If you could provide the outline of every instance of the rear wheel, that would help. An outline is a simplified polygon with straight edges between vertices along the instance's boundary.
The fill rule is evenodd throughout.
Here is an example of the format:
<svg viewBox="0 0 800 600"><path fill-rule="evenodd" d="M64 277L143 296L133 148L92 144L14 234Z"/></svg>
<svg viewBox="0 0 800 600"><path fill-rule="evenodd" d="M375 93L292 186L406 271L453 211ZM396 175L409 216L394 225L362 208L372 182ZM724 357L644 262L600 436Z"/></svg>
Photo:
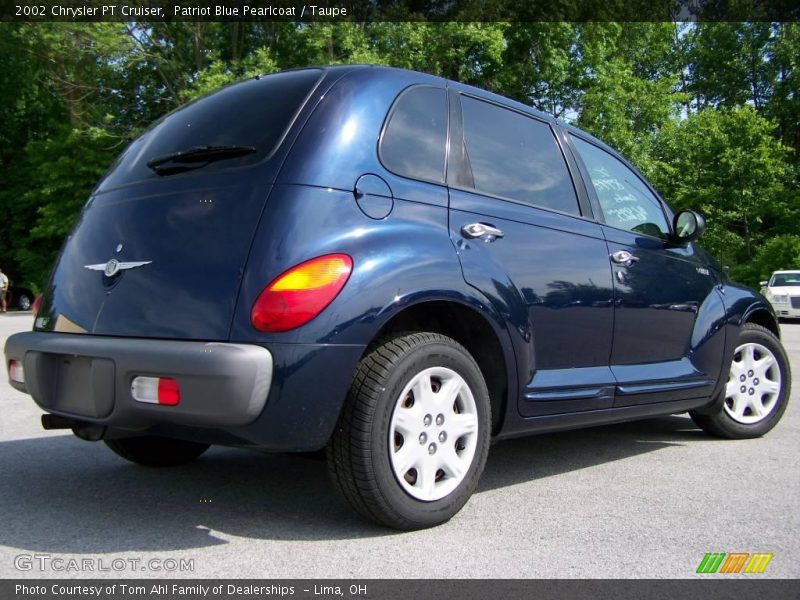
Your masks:
<svg viewBox="0 0 800 600"><path fill-rule="evenodd" d="M161 467L176 466L192 462L208 449L209 445L194 442L154 436L136 437L104 440L107 446L116 454L129 461L142 465L154 467Z"/></svg>
<svg viewBox="0 0 800 600"><path fill-rule="evenodd" d="M748 322L742 327L729 372L728 381L722 393L725 397L719 411L714 414L689 413L696 424L709 433L726 438L738 439L758 437L770 431L780 420L788 402L791 384L791 375L787 356L780 342L774 334L765 328Z"/></svg>
<svg viewBox="0 0 800 600"><path fill-rule="evenodd" d="M328 463L333 482L356 511L369 520L398 529L417 529L444 523L460 510L474 491L484 466L488 452L490 428L490 406L487 388L479 368L469 353L454 340L435 333L414 333L389 340L369 352L359 365L347 401L328 448Z"/></svg>

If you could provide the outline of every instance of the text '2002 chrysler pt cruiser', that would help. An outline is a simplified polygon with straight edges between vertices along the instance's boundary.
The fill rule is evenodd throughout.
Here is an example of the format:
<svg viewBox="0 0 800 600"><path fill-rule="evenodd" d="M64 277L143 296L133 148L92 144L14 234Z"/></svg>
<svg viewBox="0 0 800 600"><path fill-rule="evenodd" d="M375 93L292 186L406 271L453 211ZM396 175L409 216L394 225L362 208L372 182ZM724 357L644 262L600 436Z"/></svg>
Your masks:
<svg viewBox="0 0 800 600"><path fill-rule="evenodd" d="M234 84L168 114L130 144L94 189L54 267L33 330L9 337L5 350L10 382L44 409L45 428L71 428L81 439L102 440L123 458L145 465L175 465L195 459L213 443L286 452L326 451L331 478L350 504L366 518L395 528L414 529L446 522L469 500L484 467L491 440L688 411L702 429L727 438L759 437L777 424L789 400L790 374L773 309L761 295L730 281L714 260L695 243L705 224L695 211L673 213L654 190L623 158L594 137L513 101L472 87L415 72L364 65L287 71Z"/></svg>

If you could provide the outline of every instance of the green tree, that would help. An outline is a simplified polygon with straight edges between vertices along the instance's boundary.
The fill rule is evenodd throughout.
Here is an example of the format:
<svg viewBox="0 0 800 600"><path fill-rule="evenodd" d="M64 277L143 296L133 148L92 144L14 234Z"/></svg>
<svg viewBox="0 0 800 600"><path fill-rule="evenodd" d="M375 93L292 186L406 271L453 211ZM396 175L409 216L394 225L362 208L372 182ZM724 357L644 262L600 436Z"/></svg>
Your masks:
<svg viewBox="0 0 800 600"><path fill-rule="evenodd" d="M783 234L768 239L759 248L753 260L740 266L740 279L754 287L760 286L760 281L767 280L775 270L800 269L800 235Z"/></svg>
<svg viewBox="0 0 800 600"><path fill-rule="evenodd" d="M489 7L498 19L519 13L523 22L482 22L474 17L487 15L485 4L472 0L463 3L415 2L403 6L379 1L357 13L361 21L326 23L258 22L245 23L183 22L71 23L0 24L0 178L0 208L7 216L0 224L0 261L15 281L40 285L59 244L99 176L125 144L151 122L181 104L237 80L280 69L322 64L372 63L415 69L490 89L577 124L616 147L649 176L676 207L699 207L710 219L705 244L751 283L755 274L742 265L757 265L771 243L787 245L797 234L800 176L800 93L798 86L800 27L795 23L677 23L540 22L536 7L510 3ZM460 21L425 22L425 14L461 17Z"/></svg>
<svg viewBox="0 0 800 600"><path fill-rule="evenodd" d="M725 264L731 265L733 277L752 278L745 266L753 259L757 250L771 235L792 228L796 231L798 197L791 184L793 173L788 158L788 149L773 137L774 125L747 106L732 109L704 110L685 119L667 122L655 140L651 178L675 209L695 208L706 216L709 228L702 243Z"/></svg>
<svg viewBox="0 0 800 600"><path fill-rule="evenodd" d="M578 103L579 117L576 123L613 146L644 171L649 171L650 147L653 137L662 125L677 117L680 105L685 97L677 90L679 78L677 65L674 59L675 25L670 23L632 24L594 23L584 25L581 29L579 41L583 72L578 83L583 92Z"/></svg>
<svg viewBox="0 0 800 600"><path fill-rule="evenodd" d="M800 23L781 23L776 25L775 39L771 59L774 63L776 71L776 79L773 92L765 111L778 125L778 133L781 139L785 144L793 149L793 161L796 165L800 165Z"/></svg>
<svg viewBox="0 0 800 600"><path fill-rule="evenodd" d="M506 29L506 46L503 52L501 72L497 75L498 91L558 118L575 117L572 113L579 104L581 93L579 82L583 65L579 59L578 38L578 26L571 23L522 23Z"/></svg>
<svg viewBox="0 0 800 600"><path fill-rule="evenodd" d="M772 95L778 67L772 58L775 44L774 27L770 22L745 23L705 22L698 24L687 33L683 41L687 64L687 91L693 96L695 108L701 109L706 107L752 105L759 113L763 113Z"/></svg>

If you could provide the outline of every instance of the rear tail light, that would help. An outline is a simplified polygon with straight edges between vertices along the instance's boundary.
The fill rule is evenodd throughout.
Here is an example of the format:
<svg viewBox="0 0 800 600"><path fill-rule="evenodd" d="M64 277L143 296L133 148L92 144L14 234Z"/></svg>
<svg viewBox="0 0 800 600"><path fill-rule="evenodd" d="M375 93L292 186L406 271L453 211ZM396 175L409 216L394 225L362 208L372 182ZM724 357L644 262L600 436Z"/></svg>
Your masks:
<svg viewBox="0 0 800 600"><path fill-rule="evenodd" d="M180 388L178 382L174 378L164 377L148 377L140 376L134 378L131 385L131 393L134 399L140 402L171 406L180 404Z"/></svg>
<svg viewBox="0 0 800 600"><path fill-rule="evenodd" d="M40 294L35 297L35 298L31 308L32 314L35 317L38 313L41 306L42 298L41 294Z"/></svg>
<svg viewBox="0 0 800 600"><path fill-rule="evenodd" d="M279 332L291 330L312 320L328 306L344 287L352 271L352 259L344 254L330 254L311 259L287 270L272 281L260 294L253 306L251 313L251 322L254 328L263 332Z"/></svg>
<svg viewBox="0 0 800 600"><path fill-rule="evenodd" d="M25 382L24 369L21 361L11 360L9 363L8 371L10 380L14 381L16 383L24 384Z"/></svg>

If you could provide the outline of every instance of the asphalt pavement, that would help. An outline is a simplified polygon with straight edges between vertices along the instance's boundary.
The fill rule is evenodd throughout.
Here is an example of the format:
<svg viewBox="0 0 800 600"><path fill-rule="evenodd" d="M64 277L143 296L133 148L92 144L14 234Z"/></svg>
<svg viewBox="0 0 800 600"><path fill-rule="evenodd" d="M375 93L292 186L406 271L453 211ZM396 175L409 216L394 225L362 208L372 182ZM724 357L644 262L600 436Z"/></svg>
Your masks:
<svg viewBox="0 0 800 600"><path fill-rule="evenodd" d="M99 443L84 442L67 433L43 431L38 423L41 412L29 397L10 388L5 373L0 374L0 578L84 577L403 578L691 578L706 552L762 552L774 555L762 577L798 578L800 565L800 324L783 324L783 338L791 359L796 389L782 421L769 435L757 440L731 441L709 438L684 415L508 441L494 445L479 489L464 509L447 524L425 531L400 534L364 523L335 495L322 462L307 458L214 447L193 465L170 469L149 469L128 464ZM0 314L0 350L9 334L31 328L30 314Z"/></svg>

